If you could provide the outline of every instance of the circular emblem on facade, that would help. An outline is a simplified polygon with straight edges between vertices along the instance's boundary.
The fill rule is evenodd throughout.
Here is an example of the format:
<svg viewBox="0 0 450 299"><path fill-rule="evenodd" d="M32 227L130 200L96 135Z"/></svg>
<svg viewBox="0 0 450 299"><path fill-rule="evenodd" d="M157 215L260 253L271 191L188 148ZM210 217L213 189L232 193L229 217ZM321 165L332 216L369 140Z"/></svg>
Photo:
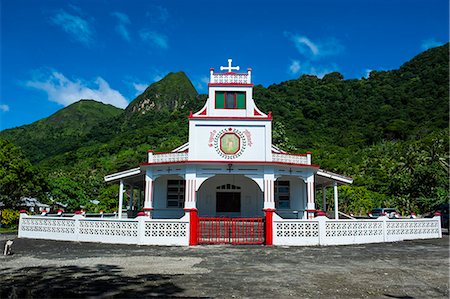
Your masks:
<svg viewBox="0 0 450 299"><path fill-rule="evenodd" d="M225 154L229 155L233 155L237 153L239 151L240 147L240 138L237 134L233 133L224 133L220 138L220 150Z"/></svg>
<svg viewBox="0 0 450 299"><path fill-rule="evenodd" d="M218 131L214 130L209 134L211 135L210 140L210 146L214 148L219 155L223 158L228 159L233 159L237 158L242 155L246 148L248 144L247 138L245 134L239 130L232 128L226 128Z"/></svg>

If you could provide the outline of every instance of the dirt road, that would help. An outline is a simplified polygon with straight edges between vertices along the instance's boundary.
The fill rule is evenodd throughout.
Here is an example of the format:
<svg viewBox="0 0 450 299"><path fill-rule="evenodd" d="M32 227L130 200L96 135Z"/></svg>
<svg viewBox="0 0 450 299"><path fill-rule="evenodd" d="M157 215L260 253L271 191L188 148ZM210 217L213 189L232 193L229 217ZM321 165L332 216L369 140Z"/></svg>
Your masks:
<svg viewBox="0 0 450 299"><path fill-rule="evenodd" d="M391 243L348 246L313 247L218 246L166 247L65 242L23 239L15 239L13 246L13 256L0 256L0 298L111 298L182 297L231 298L449 298L449 240L446 234L442 239L424 240ZM3 236L0 240L1 249L7 237Z"/></svg>

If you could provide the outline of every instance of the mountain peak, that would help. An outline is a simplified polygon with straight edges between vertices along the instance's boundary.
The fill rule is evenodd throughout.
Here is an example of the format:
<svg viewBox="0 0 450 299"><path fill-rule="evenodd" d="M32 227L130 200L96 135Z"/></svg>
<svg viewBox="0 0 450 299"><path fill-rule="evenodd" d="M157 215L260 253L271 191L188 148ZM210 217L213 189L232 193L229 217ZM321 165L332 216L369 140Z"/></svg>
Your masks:
<svg viewBox="0 0 450 299"><path fill-rule="evenodd" d="M175 110L184 108L189 101L198 96L198 94L191 82L184 72L180 71L175 73L172 72L168 74L162 79L152 84L140 95L131 102L126 109L127 114L132 114L136 113L143 114L153 110L158 111L164 109Z"/></svg>

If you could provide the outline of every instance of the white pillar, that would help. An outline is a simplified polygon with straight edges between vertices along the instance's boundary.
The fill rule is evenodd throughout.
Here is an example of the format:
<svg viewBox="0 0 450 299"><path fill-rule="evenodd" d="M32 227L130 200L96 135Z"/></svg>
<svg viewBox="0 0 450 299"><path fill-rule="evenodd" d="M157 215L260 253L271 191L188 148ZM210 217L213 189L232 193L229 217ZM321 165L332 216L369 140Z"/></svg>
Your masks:
<svg viewBox="0 0 450 299"><path fill-rule="evenodd" d="M337 182L335 181L333 182L334 194L334 198L335 214L335 219L339 219L338 210L339 210L338 201L338 195Z"/></svg>
<svg viewBox="0 0 450 299"><path fill-rule="evenodd" d="M275 207L274 186L274 176L273 172L268 174L264 174L264 202L263 209L274 209Z"/></svg>
<svg viewBox="0 0 450 299"><path fill-rule="evenodd" d="M149 216L152 217L151 212L153 209L153 179L152 174L150 170L146 171L145 179L145 183L144 200L144 205L143 209L148 212Z"/></svg>
<svg viewBox="0 0 450 299"><path fill-rule="evenodd" d="M124 184L123 180L124 179L120 180L119 191L119 201L118 214L118 218L121 219L122 217L123 198L124 188Z"/></svg>
<svg viewBox="0 0 450 299"><path fill-rule="evenodd" d="M196 194L197 180L195 170L191 169L187 169L187 172L185 176L185 200L184 207L185 209L189 209L196 208L196 201L197 203Z"/></svg>
<svg viewBox="0 0 450 299"><path fill-rule="evenodd" d="M307 219L312 219L314 218L315 206L315 201L314 192L315 194L314 187L314 175L310 175L306 181L307 191L307 206L306 210L307 214Z"/></svg>
<svg viewBox="0 0 450 299"><path fill-rule="evenodd" d="M325 212L327 211L326 202L326 187L322 187L322 193L323 207L323 211Z"/></svg>

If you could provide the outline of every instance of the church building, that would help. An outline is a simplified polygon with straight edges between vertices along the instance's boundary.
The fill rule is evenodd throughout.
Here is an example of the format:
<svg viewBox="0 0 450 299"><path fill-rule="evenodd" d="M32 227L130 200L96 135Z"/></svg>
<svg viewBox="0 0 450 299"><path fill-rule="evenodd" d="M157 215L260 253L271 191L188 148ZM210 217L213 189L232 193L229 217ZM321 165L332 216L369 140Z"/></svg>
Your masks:
<svg viewBox="0 0 450 299"><path fill-rule="evenodd" d="M288 153L272 144L272 112L265 113L258 108L253 97L252 69L248 68L246 72L239 72L239 66L233 66L230 58L226 67L221 66L219 73L210 68L210 80L208 86L208 98L201 111L189 114L189 141L170 152L159 153L148 150L148 161L135 168L106 176L106 182L116 182L120 183L119 206L119 218L122 214L124 188L144 191L137 194L139 198L143 192L143 209L153 219L178 219L185 215L185 211L192 209L198 211L198 217L222 217L239 218L264 217L265 211L275 211L281 218L312 219L316 210L315 189L333 186L335 190L335 207L338 207L337 185L353 183L351 178L320 169L319 165L312 163L312 153L298 154ZM134 191L130 193L130 209L136 209L133 199ZM327 205L323 197L323 204Z"/></svg>

